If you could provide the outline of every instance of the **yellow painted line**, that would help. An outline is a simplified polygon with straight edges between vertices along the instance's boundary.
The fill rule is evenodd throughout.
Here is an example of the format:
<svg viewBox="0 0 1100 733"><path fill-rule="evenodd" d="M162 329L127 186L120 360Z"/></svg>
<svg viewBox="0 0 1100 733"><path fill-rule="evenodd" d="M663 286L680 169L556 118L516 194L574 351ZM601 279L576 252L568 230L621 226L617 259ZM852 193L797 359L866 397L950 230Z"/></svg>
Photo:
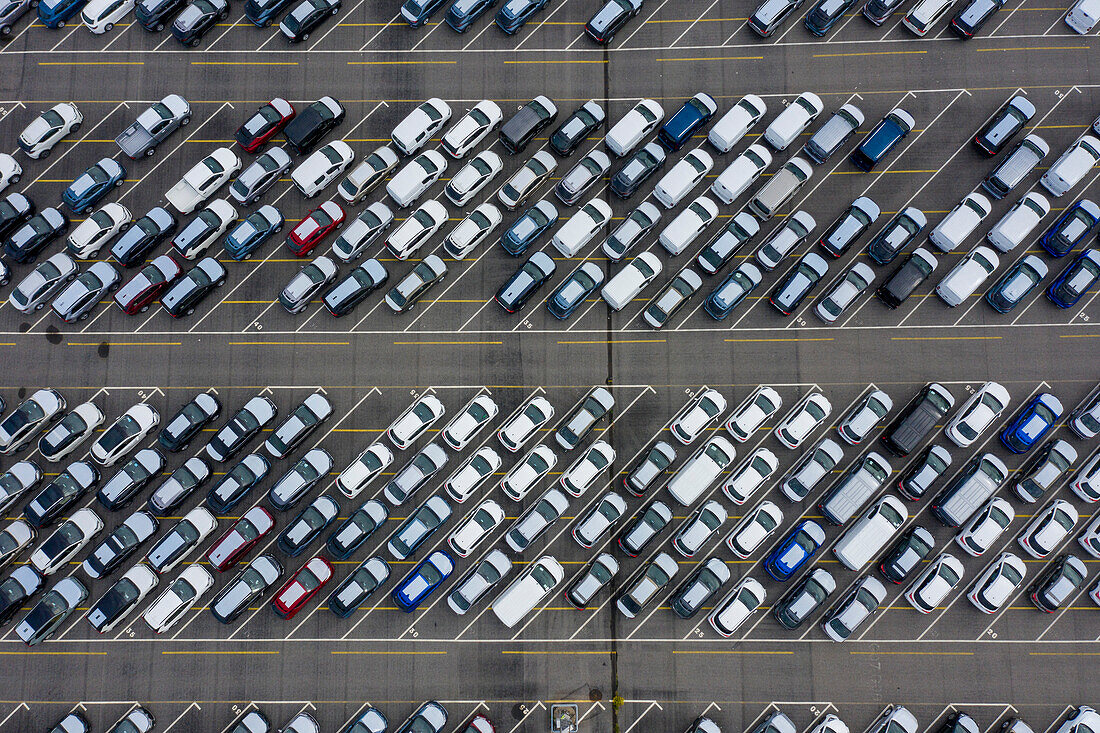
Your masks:
<svg viewBox="0 0 1100 733"><path fill-rule="evenodd" d="M299 62L276 62L272 61L260 62L246 62L224 61L192 61L190 65L211 65L216 66L220 65L235 66L296 66Z"/></svg>
<svg viewBox="0 0 1100 733"><path fill-rule="evenodd" d="M1100 338L1100 334L1063 334L1058 337L1063 338Z"/></svg>
<svg viewBox="0 0 1100 733"><path fill-rule="evenodd" d="M900 50L896 51L859 52L840 53L814 54L812 58L847 57L866 56L895 55L926 54L927 50Z"/></svg>
<svg viewBox="0 0 1100 733"><path fill-rule="evenodd" d="M105 651L90 652L74 651L29 651L0 651L0 655L14 655L18 656L35 655L58 656L105 656L109 653Z"/></svg>
<svg viewBox="0 0 1100 733"><path fill-rule="evenodd" d="M502 345L503 341L395 341L393 345Z"/></svg>
<svg viewBox="0 0 1100 733"><path fill-rule="evenodd" d="M672 654L730 654L753 655L793 655L795 651L769 650L673 650Z"/></svg>
<svg viewBox="0 0 1100 733"><path fill-rule="evenodd" d="M504 63L513 65L524 64L608 64L608 59L594 59L590 60L580 59L565 59L561 60L505 60Z"/></svg>
<svg viewBox="0 0 1100 733"><path fill-rule="evenodd" d="M164 655L179 655L202 654L227 654L231 655L258 654L277 655L281 652L277 650L164 650L160 653Z"/></svg>
<svg viewBox="0 0 1100 733"><path fill-rule="evenodd" d="M916 655L939 656L973 656L975 652L965 651L851 651L850 655Z"/></svg>
<svg viewBox="0 0 1100 733"><path fill-rule="evenodd" d="M1045 46L1041 47L1021 47L999 48L980 48L976 50L979 52L989 52L1000 51L1004 52L1011 51L1029 51L1052 50L1089 50L1091 46Z"/></svg>
<svg viewBox="0 0 1100 733"><path fill-rule="evenodd" d="M452 65L457 64L457 61L428 61L410 60L388 61L383 60L381 61L350 61L346 63L349 65Z"/></svg>
<svg viewBox="0 0 1100 733"><path fill-rule="evenodd" d="M618 654L616 650L587 650L565 651L518 650L502 650L500 654L509 655L593 655Z"/></svg>
<svg viewBox="0 0 1100 733"><path fill-rule="evenodd" d="M307 342L295 342L289 341L285 342L265 341L250 341L246 342L229 342L229 345L254 346L345 346L350 345L350 342L319 342L315 341Z"/></svg>
<svg viewBox="0 0 1100 733"><path fill-rule="evenodd" d="M794 337L788 338L754 338L732 339L724 339L725 342L734 343L769 342L807 342L830 341L836 340L831 337L803 338Z"/></svg>
<svg viewBox="0 0 1100 733"><path fill-rule="evenodd" d="M762 60L764 56L727 56L725 57L695 57L673 58L661 58L655 59L659 62L695 62L718 61L743 60Z"/></svg>
<svg viewBox="0 0 1100 733"><path fill-rule="evenodd" d="M120 346L182 346L181 342L106 342L106 345L113 347ZM67 342L67 346L101 346L102 343Z"/></svg>
<svg viewBox="0 0 1100 733"><path fill-rule="evenodd" d="M1029 655L1034 656L1100 656L1100 652L1029 652Z"/></svg>
<svg viewBox="0 0 1100 733"><path fill-rule="evenodd" d="M330 653L336 655L446 655L448 651L387 651L383 650L377 651L363 650L365 651L353 650L335 650Z"/></svg>
<svg viewBox="0 0 1100 733"><path fill-rule="evenodd" d="M65 65L84 66L98 66L121 65L143 65L144 61L55 61L51 62L37 62L41 66L61 66Z"/></svg>
<svg viewBox="0 0 1100 733"><path fill-rule="evenodd" d="M1004 338L1001 336L917 336L913 337L890 337L894 341L914 341L937 340L998 340Z"/></svg>
<svg viewBox="0 0 1100 733"><path fill-rule="evenodd" d="M602 345L611 344L626 344L649 343L665 343L667 339L637 339L635 340L601 340L579 341L558 341L558 345L589 345L598 344Z"/></svg>

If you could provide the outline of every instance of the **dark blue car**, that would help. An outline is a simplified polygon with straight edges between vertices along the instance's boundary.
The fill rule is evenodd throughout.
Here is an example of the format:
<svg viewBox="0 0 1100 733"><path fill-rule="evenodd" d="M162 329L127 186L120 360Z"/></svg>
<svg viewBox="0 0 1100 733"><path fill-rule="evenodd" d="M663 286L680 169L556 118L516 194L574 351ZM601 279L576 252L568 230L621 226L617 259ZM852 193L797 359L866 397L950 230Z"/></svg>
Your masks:
<svg viewBox="0 0 1100 733"><path fill-rule="evenodd" d="M689 100L661 126L657 136L658 141L667 149L671 151L679 150L695 132L701 128L713 117L717 110L717 105L714 98L704 92L696 95Z"/></svg>
<svg viewBox="0 0 1100 733"><path fill-rule="evenodd" d="M456 32L463 33L483 14L497 4L498 0L455 0L449 8L445 17L445 22Z"/></svg>
<svg viewBox="0 0 1100 733"><path fill-rule="evenodd" d="M769 554L765 562L765 568L769 575L780 582L788 579L800 568L809 561L825 541L825 534L820 525L811 520L802 520L791 532L784 541Z"/></svg>
<svg viewBox="0 0 1100 733"><path fill-rule="evenodd" d="M603 284L605 277L604 273L594 262L585 262L564 280L551 295L547 302L547 308L552 315L560 320L566 319Z"/></svg>
<svg viewBox="0 0 1100 733"><path fill-rule="evenodd" d="M755 264L748 262L743 262L720 283L709 295L704 302L704 310L712 317L717 320L722 320L762 282L762 275Z"/></svg>
<svg viewBox="0 0 1100 733"><path fill-rule="evenodd" d="M62 198L70 210L77 214L88 213L114 187L122 185L126 174L125 168L111 158L102 158L77 178L65 189Z"/></svg>
<svg viewBox="0 0 1100 733"><path fill-rule="evenodd" d="M810 32L819 37L823 36L855 5L857 0L819 0L804 18L804 25Z"/></svg>
<svg viewBox="0 0 1100 733"><path fill-rule="evenodd" d="M282 229L284 222L284 218L280 211L273 206L265 205L245 218L226 236L224 244L225 251L233 259L238 261L248 259L268 238Z"/></svg>
<svg viewBox="0 0 1100 733"><path fill-rule="evenodd" d="M1000 439L1001 443L1012 452L1018 454L1026 452L1036 444L1053 428L1064 412L1061 402L1051 393L1042 393L1031 399L1021 410L1014 420L1001 432Z"/></svg>
<svg viewBox="0 0 1100 733"><path fill-rule="evenodd" d="M423 26L434 12L435 12L443 5L446 0L406 0L401 7L400 13L402 18L409 26L414 28Z"/></svg>
<svg viewBox="0 0 1100 733"><path fill-rule="evenodd" d="M507 34L511 35L515 33L538 11L547 6L548 0L507 0L498 12L495 18L496 24Z"/></svg>
<svg viewBox="0 0 1100 733"><path fill-rule="evenodd" d="M41 0L38 6L38 15L43 24L52 29L64 27L67 21L79 13L84 7L86 0Z"/></svg>
<svg viewBox="0 0 1100 733"><path fill-rule="evenodd" d="M407 613L414 611L422 601L442 584L451 574L455 567L453 559L446 551L439 550L434 552L422 561L396 586L392 593L392 598L399 608Z"/></svg>
<svg viewBox="0 0 1100 733"><path fill-rule="evenodd" d="M164 207L154 207L141 217L112 244L110 254L124 267L131 267L143 263L150 252L174 233L177 227L177 219Z"/></svg>
<svg viewBox="0 0 1100 733"><path fill-rule="evenodd" d="M1047 266L1037 256L1029 255L1008 270L995 285L986 293L985 298L991 307L1001 313L1007 313L1014 308L1035 289L1048 272Z"/></svg>
<svg viewBox="0 0 1100 733"><path fill-rule="evenodd" d="M558 213L556 207L547 200L540 200L511 225L503 234L500 241L502 247L512 256L520 256L527 250L529 246L558 221Z"/></svg>
<svg viewBox="0 0 1100 733"><path fill-rule="evenodd" d="M1062 257L1068 254L1086 239L1100 220L1100 207L1087 199L1083 199L1070 206L1044 235L1040 241L1040 246L1054 257Z"/></svg>
<svg viewBox="0 0 1100 733"><path fill-rule="evenodd" d="M247 0L245 7L245 18L256 26L265 27L272 25L278 17L290 4L291 0Z"/></svg>
<svg viewBox="0 0 1100 733"><path fill-rule="evenodd" d="M1094 249L1086 249L1073 261L1051 285L1047 292L1047 297L1056 305L1061 308L1070 308L1100 279L1100 252Z"/></svg>
<svg viewBox="0 0 1100 733"><path fill-rule="evenodd" d="M850 155L851 163L861 170L869 171L892 151L895 146L911 132L915 125L915 121L909 113L897 107L885 116Z"/></svg>

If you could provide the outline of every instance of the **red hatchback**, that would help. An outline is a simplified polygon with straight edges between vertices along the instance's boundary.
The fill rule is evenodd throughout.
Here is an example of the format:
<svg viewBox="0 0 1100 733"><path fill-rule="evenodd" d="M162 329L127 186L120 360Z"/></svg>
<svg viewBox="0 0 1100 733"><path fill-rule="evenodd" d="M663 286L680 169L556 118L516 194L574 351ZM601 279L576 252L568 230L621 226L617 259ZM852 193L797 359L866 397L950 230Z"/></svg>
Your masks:
<svg viewBox="0 0 1100 733"><path fill-rule="evenodd" d="M317 246L326 236L342 227L346 216L344 211L335 201L327 200L322 203L298 223L290 232L287 241L288 248L297 256L305 256Z"/></svg>
<svg viewBox="0 0 1100 733"><path fill-rule="evenodd" d="M145 312L182 273L182 267L169 255L162 255L157 257L139 271L134 277L115 293L114 301L126 314L133 315L140 312Z"/></svg>
<svg viewBox="0 0 1100 733"><path fill-rule="evenodd" d="M232 567L246 554L268 533L273 529L275 522L270 512L260 505L250 509L235 522L230 528L208 551L207 558L210 563L217 571L222 572Z"/></svg>
<svg viewBox="0 0 1100 733"><path fill-rule="evenodd" d="M289 579L272 600L272 606L276 614L285 619L291 619L316 595L332 577L334 572L332 565L325 559L319 556L314 556L309 560Z"/></svg>
<svg viewBox="0 0 1100 733"><path fill-rule="evenodd" d="M244 124L239 127L234 136L235 140L246 152L253 153L284 128L294 117L296 113L292 105L286 100L282 98L275 98L260 107Z"/></svg>

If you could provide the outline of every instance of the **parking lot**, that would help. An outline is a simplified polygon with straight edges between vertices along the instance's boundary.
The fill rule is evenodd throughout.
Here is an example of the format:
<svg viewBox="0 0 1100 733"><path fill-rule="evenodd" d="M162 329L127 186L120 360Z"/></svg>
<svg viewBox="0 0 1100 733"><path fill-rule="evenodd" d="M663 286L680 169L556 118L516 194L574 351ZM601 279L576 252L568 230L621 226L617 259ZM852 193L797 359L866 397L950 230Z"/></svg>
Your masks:
<svg viewBox="0 0 1100 733"><path fill-rule="evenodd" d="M909 504L904 527L919 526L964 565L963 583L933 613L921 616L891 583L879 612L842 645L823 634L821 609L795 631L784 630L767 610L796 581L776 582L763 569L763 559L801 519L821 520L827 540L806 568L824 568L837 580L827 610L883 556L857 575L830 553L842 530L822 520L817 505L830 479L799 505L781 496L777 484L803 453L780 445L768 425L737 449L737 463L759 446L774 451L780 467L742 507L729 502L716 482L690 508L677 505L662 487L636 499L617 480L656 439L675 445L679 467L695 448L672 440L667 426L684 403L708 387L724 394L731 410L759 385L773 385L787 410L812 389L825 394L834 409L806 445L830 434L851 406L877 387L893 398L895 414L926 382L942 382L960 403L987 380L1000 381L1012 395L1008 410L968 449L955 448L938 430L926 439L949 448L954 459L945 480L987 450L1015 471L1028 457L1009 454L996 436L1030 397L1050 391L1071 411L1100 383L1096 346L1100 301L1095 287L1070 309L1058 308L1038 289L1009 314L996 313L980 296L1021 257L1038 253L1052 268L1043 288L1068 264L1039 251L1040 233L1075 200L1100 196L1100 168L1062 198L1023 245L1003 256L995 274L958 308L948 308L934 293L935 284L1024 193L1100 113L1095 36L1077 36L1061 20L1068 4L1010 0L973 41L960 42L941 23L921 40L900 27L901 12L877 28L853 12L821 39L801 26L808 4L771 39L757 39L744 25L754 5L730 0L650 0L604 50L582 35L596 0L554 0L516 36L504 36L486 15L461 36L435 18L414 30L397 18L397 4L356 0L297 47L243 19L243 2L192 50L128 21L97 37L76 23L54 31L24 17L0 52L0 151L15 152L18 132L40 111L62 100L80 105L84 126L43 160L20 159L24 179L11 188L48 207L87 166L106 156L126 165L126 183L108 196L141 217L195 162L224 144L260 104L280 95L300 109L327 93L342 102L348 117L334 132L363 160L418 103L438 95L459 116L481 99L495 100L507 116L538 94L556 100L560 120L592 98L616 121L642 97L657 100L668 116L698 91L712 94L723 112L749 92L769 105L763 124L716 163L703 184L661 218L667 224L800 92L814 91L826 106L810 133L844 103L857 104L868 121L797 193L786 213L805 209L818 223L813 235L723 322L701 309L705 296L787 218L774 219L659 332L643 323L644 306L743 208L746 196L729 205L687 251L673 258L651 237L630 254L652 248L665 266L659 277L619 313L594 296L564 322L551 317L544 300L584 260L611 276L622 267L602 256L603 231L570 259L540 239L558 271L519 313L508 315L492 297L520 264L491 239L461 262L444 256L450 275L407 314L393 314L376 291L346 317L333 318L317 299L296 316L277 304L278 293L303 264L274 236L249 261L233 262L215 245L229 279L188 317L174 320L157 307L132 317L105 301L83 322L67 325L46 309L28 316L0 304L0 394L8 409L40 387L54 387L74 406L92 400L110 421L145 400L166 420L199 391L215 394L224 412L189 449L168 456L165 474L198 452L226 416L256 394L273 400L282 418L315 391L332 403L333 415L235 508L187 561L205 564L206 549L310 447L333 456L333 472L293 510L274 513L277 527L250 556L270 551L290 573L321 548L320 541L294 559L275 547L275 537L308 501L323 492L339 500L341 519L384 487L381 480L350 500L333 485L337 475L418 396L435 394L448 414L383 472L390 477L473 397L488 394L501 408L489 427L462 451L449 450L447 466L347 560L335 561L335 579L291 621L271 613L270 592L231 625L217 623L207 606L235 572L216 573L214 589L165 633L153 634L140 615L180 569L173 570L129 618L106 635L97 634L83 614L117 577L91 581L72 562L70 571L88 584L90 599L43 645L27 649L9 624L0 629L0 733L43 729L74 709L102 731L138 703L157 716L156 731L224 732L247 710L261 709L277 727L304 710L334 733L369 704L388 715L392 730L424 700L440 700L450 711L447 733L483 712L501 733L545 730L553 703L576 703L584 733L680 731L704 713L727 731L745 731L778 707L804 732L829 712L863 732L888 703L905 704L929 733L951 712L966 710L986 733L1016 715L1038 733L1053 733L1071 705L1096 704L1100 608L1087 595L1100 577L1100 562L1080 550L1075 538L1098 511L1060 484L1035 505L1024 504L1002 486L1017 515L981 558L964 554L924 500ZM855 197L868 196L883 210L878 226L909 205L923 210L932 227L994 166L969 144L979 126L1016 93L1025 95L1038 110L1027 129L1047 140L1051 153L899 309L889 310L868 291L831 326L811 313L832 281L857 261L873 265L877 288L897 265L877 266L866 256L867 235L835 262L821 286L787 319L766 302L774 285ZM500 447L494 432L534 395L549 400L556 414L535 440L555 446L559 463L521 503L506 498L496 483L521 456L500 449L503 465L409 561L393 561L383 547L395 527L481 445ZM594 385L611 389L616 407L591 433L617 451L610 468L526 552L507 551L503 535L575 457L556 448L550 433ZM460 617L444 601L466 570L499 546L519 570L547 553L561 561L566 577L549 599L511 630L500 624L485 598ZM767 602L727 640L705 622L713 603L686 621L668 607L677 585L710 556L765 584ZM498 500L507 518L414 613L402 613L389 592L483 497ZM113 138L149 103L173 91L191 101L194 120L145 159L122 156ZM544 132L519 155L507 156L493 133L475 149L501 153L504 171L469 204L456 208L442 196L457 160L425 195L445 202L450 222L408 262L372 244L393 284L442 244L443 236L548 141ZM1024 588L991 617L978 612L964 595L997 554L1013 548L1028 562ZM1075 552L1089 572L1084 587L1054 615L1037 612L1025 589L1062 552ZM896 106L914 115L916 128L873 173L860 173L846 157L875 123ZM1073 532L1044 560L1032 560L1015 543L1026 523L1057 497L1081 512ZM359 563L384 554L393 568L388 583L347 619L329 611L327 596ZM679 562L677 577L633 620L616 611L614 599L661 550ZM767 499L783 509L783 522L761 549L742 561L724 543L736 520ZM635 559L613 546L619 530L654 499L673 508L672 524ZM670 539L707 498L723 502L731 517L692 559L675 553ZM622 570L584 611L570 607L561 593L601 550L616 556ZM582 549L570 535L575 523L611 489L626 499L627 514L594 548ZM336 189L307 200L286 176L262 197L294 224ZM603 125L527 201L551 197L564 219L579 208L558 203L551 188L587 151L602 148ZM583 195L609 201L616 224L649 195L657 176L626 202L610 194L605 179ZM129 508L111 513L85 495L110 531L147 499L147 488ZM859 446L848 446L832 478L875 445L882 424ZM1099 447L1058 425L1051 437L1067 439L1086 460ZM159 536L205 496L205 487L160 522ZM890 458L893 473L875 497L891 494L909 459ZM664 170L695 147L708 150L704 131L668 159ZM765 171L763 181L802 146L807 133ZM381 187L348 214L386 197ZM42 461L47 480L65 466ZM13 265L15 284L34 266ZM215 479L234 464L214 464Z"/></svg>

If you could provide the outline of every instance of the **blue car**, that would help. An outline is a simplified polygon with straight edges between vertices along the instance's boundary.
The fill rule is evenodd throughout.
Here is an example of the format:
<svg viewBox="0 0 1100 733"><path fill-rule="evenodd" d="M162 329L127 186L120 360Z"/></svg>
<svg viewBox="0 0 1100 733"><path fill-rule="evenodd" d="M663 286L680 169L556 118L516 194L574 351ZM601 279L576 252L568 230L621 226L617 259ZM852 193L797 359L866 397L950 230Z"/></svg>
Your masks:
<svg viewBox="0 0 1100 733"><path fill-rule="evenodd" d="M1062 257L1068 254L1086 239L1100 220L1100 207L1088 199L1083 199L1070 206L1044 235L1040 241L1040 246L1053 257Z"/></svg>
<svg viewBox="0 0 1100 733"><path fill-rule="evenodd" d="M547 301L547 308L552 315L560 320L565 320L603 284L605 277L604 273L594 262L585 262L564 280L552 294Z"/></svg>
<svg viewBox="0 0 1100 733"><path fill-rule="evenodd" d="M690 99L660 127L657 137L658 141L669 151L679 150L695 132L701 128L713 117L717 110L717 103L709 94L699 93Z"/></svg>
<svg viewBox="0 0 1100 733"><path fill-rule="evenodd" d="M718 285L709 295L704 302L704 310L713 318L717 320L724 320L734 308L746 298L762 281L762 275L759 269L753 263L743 262Z"/></svg>
<svg viewBox="0 0 1100 733"><path fill-rule="evenodd" d="M765 562L765 568L769 575L778 581L785 581L810 560L825 541L824 531L819 524L811 520L804 520L795 527L784 541L769 554Z"/></svg>
<svg viewBox="0 0 1100 733"><path fill-rule="evenodd" d="M415 28L423 26L434 12L435 12L444 4L445 0L406 0L401 7L400 13L404 21L411 27Z"/></svg>
<svg viewBox="0 0 1100 733"><path fill-rule="evenodd" d="M63 201L74 214L82 214L91 211L102 198L114 187L123 185L126 173L125 168L111 158L102 158L73 181L65 190L62 197Z"/></svg>
<svg viewBox="0 0 1100 733"><path fill-rule="evenodd" d="M265 205L248 216L229 232L225 239L224 247L227 254L236 261L247 259L270 237L281 230L284 224L284 218L281 212L271 205Z"/></svg>
<svg viewBox="0 0 1100 733"><path fill-rule="evenodd" d="M41 0L38 6L38 15L43 24L52 29L64 27L67 21L77 15L84 7L86 0Z"/></svg>
<svg viewBox="0 0 1100 733"><path fill-rule="evenodd" d="M1047 297L1056 305L1061 308L1069 308L1076 304L1080 299L1100 278L1100 252L1094 249L1086 249L1078 255L1075 259L1050 286L1047 292Z"/></svg>
<svg viewBox="0 0 1100 733"><path fill-rule="evenodd" d="M503 233L500 241L501 245L510 255L518 257L524 253L528 248L534 242L558 221L558 213L556 207L545 199L538 202L530 208Z"/></svg>
<svg viewBox="0 0 1100 733"><path fill-rule="evenodd" d="M495 18L495 22L505 33L510 35L514 34L538 11L542 9L547 5L549 0L507 0L498 12Z"/></svg>
<svg viewBox="0 0 1100 733"><path fill-rule="evenodd" d="M900 108L896 108L885 116L850 155L850 161L858 168L866 172L870 171L882 160L911 132L915 125L915 120L909 113Z"/></svg>
<svg viewBox="0 0 1100 733"><path fill-rule="evenodd" d="M247 0L245 7L245 18L258 27L267 27L273 24L281 14L290 4L292 0Z"/></svg>
<svg viewBox="0 0 1100 733"><path fill-rule="evenodd" d="M1011 268L998 281L985 295L985 299L992 308L1001 313L1006 313L1012 310L1038 286L1040 282L1048 273L1048 269L1045 263L1034 255L1028 255Z"/></svg>
<svg viewBox="0 0 1100 733"><path fill-rule="evenodd" d="M454 30L459 33L464 33L484 13L496 5L498 0L454 0L445 17L445 22Z"/></svg>
<svg viewBox="0 0 1100 733"><path fill-rule="evenodd" d="M1029 401L1021 410L1014 420L1001 432L1000 440L1005 447L1015 454L1025 453L1042 439L1054 426L1064 413L1062 403L1051 393L1041 393Z"/></svg>
<svg viewBox="0 0 1100 733"><path fill-rule="evenodd" d="M392 597L398 607L407 613L414 611L422 601L442 584L451 574L455 567L453 559L446 551L439 550L434 552L418 564L393 590Z"/></svg>

